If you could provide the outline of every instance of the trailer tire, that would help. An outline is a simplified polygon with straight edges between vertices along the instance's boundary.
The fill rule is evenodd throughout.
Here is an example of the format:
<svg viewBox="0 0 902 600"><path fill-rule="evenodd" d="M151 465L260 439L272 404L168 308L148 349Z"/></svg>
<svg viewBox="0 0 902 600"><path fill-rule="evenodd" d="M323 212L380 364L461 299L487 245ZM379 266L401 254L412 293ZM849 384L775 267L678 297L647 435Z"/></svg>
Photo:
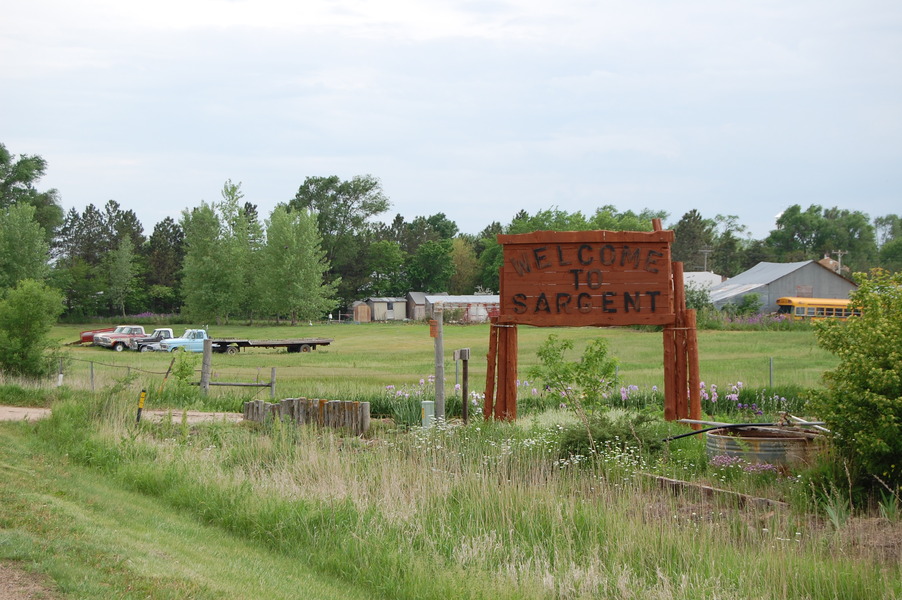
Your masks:
<svg viewBox="0 0 902 600"><path fill-rule="evenodd" d="M302 344L300 347L300 351L305 353L309 352L313 349L310 345L306 344Z"/></svg>
<svg viewBox="0 0 902 600"><path fill-rule="evenodd" d="M229 355L235 355L239 353L240 351L240 347L236 345L230 345L225 348L225 352Z"/></svg>

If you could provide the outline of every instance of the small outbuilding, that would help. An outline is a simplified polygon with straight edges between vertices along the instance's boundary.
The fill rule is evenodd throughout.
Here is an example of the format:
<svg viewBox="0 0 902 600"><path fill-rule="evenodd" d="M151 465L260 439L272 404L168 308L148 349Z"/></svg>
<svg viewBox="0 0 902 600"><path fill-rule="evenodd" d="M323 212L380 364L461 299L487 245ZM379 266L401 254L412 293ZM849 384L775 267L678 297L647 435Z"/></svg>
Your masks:
<svg viewBox="0 0 902 600"><path fill-rule="evenodd" d="M371 308L371 321L402 321L407 318L406 307L406 299L402 297L373 297L366 300L366 304Z"/></svg>
<svg viewBox="0 0 902 600"><path fill-rule="evenodd" d="M407 307L407 316L410 320L419 321L427 319L426 304L426 299L427 295L434 296L448 296L447 292L432 294L425 292L408 292L406 297Z"/></svg>
<svg viewBox="0 0 902 600"><path fill-rule="evenodd" d="M778 311L777 299L783 297L802 297L848 299L850 293L857 288L855 283L839 275L816 261L810 260L801 262L785 263L761 262L751 269L710 288L710 298L715 307L719 309L730 303L739 304L746 295L757 294L762 305L763 313Z"/></svg>
<svg viewBox="0 0 902 600"><path fill-rule="evenodd" d="M364 301L355 301L352 305L352 318L354 322L370 322L372 319L372 313L369 305Z"/></svg>
<svg viewBox="0 0 902 600"><path fill-rule="evenodd" d="M453 320L460 323L482 323L487 322L491 316L497 316L500 311L500 295L426 295L425 300L426 317L432 318L435 305L440 303L445 314L454 314Z"/></svg>

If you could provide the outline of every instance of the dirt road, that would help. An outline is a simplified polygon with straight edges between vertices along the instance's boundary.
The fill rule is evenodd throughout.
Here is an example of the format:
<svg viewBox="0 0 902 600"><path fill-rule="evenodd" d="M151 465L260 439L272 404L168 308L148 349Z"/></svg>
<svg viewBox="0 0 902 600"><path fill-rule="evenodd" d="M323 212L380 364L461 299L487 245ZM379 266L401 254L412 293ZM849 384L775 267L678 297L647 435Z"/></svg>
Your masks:
<svg viewBox="0 0 902 600"><path fill-rule="evenodd" d="M0 406L0 421L10 421L25 420L30 421L50 416L50 409L44 408L35 408ZM196 411L187 411L187 423L214 422L218 421L239 422L244 418L240 413L229 413L219 412L215 413ZM173 421L181 422L183 411L173 410L144 410L141 417L149 420L160 421L171 412Z"/></svg>

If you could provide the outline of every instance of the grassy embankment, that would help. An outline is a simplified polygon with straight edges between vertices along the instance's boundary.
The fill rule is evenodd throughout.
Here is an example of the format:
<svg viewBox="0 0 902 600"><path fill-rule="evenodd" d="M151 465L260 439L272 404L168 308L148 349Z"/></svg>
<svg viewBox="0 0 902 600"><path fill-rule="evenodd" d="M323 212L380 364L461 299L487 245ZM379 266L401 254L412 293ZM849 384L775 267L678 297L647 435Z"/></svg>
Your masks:
<svg viewBox="0 0 902 600"><path fill-rule="evenodd" d="M860 521L848 517L832 526L802 510L740 507L730 500L671 496L647 483L637 472L655 469L655 459L611 448L593 465L557 460L556 428L482 424L428 432L379 429L371 440L343 439L334 433L280 426L268 429L220 424L189 427L176 422L134 427L131 400L120 396L71 397L56 403L52 419L34 426L2 425L4 468L15 476L3 488L4 556L34 561L77 597L91 597L90 586L112 586L120 597L137 597L123 591L130 585L151 598L264 597L283 583L267 579L269 561L301 579L318 572L321 581L341 580L375 598L893 598L902 593L902 566L897 553L888 559L880 545L860 536ZM225 578L225 572L243 568L232 553L242 553L250 572ZM194 553L207 554L212 555L193 565Z"/></svg>
<svg viewBox="0 0 902 600"><path fill-rule="evenodd" d="M518 426L481 424L422 432L376 427L368 440L342 439L338 434L278 425L268 428L214 424L192 427L175 422L134 427L132 392L76 393L58 391L52 420L33 426L3 426L5 464L31 461L33 473L61 460L56 476L71 473L91 487L109 486L109 496L157 507L151 518L163 524L168 513L212 526L196 535L163 537L174 548L148 550L181 558L199 543L219 544L223 530L252 549L258 544L290 563L361 588L374 598L890 598L902 596L902 564L891 543L899 534L898 521L853 518L842 510L842 498L837 495L831 519L818 518L806 482L769 473L756 474L736 485L791 501L791 509L739 507L731 499L667 495L636 474L647 471L691 474L705 471L703 449L696 437L675 442L661 455L608 447L594 464L558 457L559 429L547 414L523 419ZM217 597L203 574L187 569L174 572L157 593L151 584L161 573L144 570L151 561L128 561L114 534L98 534L96 546L57 547L48 540L69 535L83 539L78 520L67 516L83 503L95 506L76 480L58 484L62 493L43 487L42 479L22 474L15 485L4 487L3 523L20 556L36 562L62 582L49 566L56 560L82 565L80 578L99 581L89 567L112 557L109 576L95 585L122 586L132 579L151 597ZM243 370L273 366L300 372L285 385L339 392L413 381L431 371L431 342L422 326L332 326L337 343L327 351L301 355L264 352L215 359L216 368ZM793 332L742 334L703 336L703 374L708 380L766 382L769 355L792 364L829 366L830 358L814 348L813 339ZM660 362L660 335L620 330L573 330L573 336L605 335L623 364L624 380L652 386L653 359ZM166 356L124 355L75 348L76 355L126 364L144 360L154 370L169 363ZM450 333L445 348L469 346L479 356L486 328L468 327ZM272 584L263 572L252 595L223 577L224 597L263 597ZM548 331L521 333L521 355L526 360ZM810 384L818 368L785 370L798 378L784 383ZM284 330L261 330L253 337L286 337ZM106 505L90 523L108 523ZM55 499L72 494L71 505ZM244 335L246 328L223 335Z"/></svg>

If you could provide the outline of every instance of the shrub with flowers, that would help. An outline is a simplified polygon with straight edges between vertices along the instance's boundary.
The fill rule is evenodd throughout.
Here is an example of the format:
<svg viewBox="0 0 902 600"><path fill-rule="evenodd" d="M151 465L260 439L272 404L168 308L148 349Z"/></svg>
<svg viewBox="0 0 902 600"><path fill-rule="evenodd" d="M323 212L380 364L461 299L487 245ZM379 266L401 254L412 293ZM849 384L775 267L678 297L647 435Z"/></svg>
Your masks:
<svg viewBox="0 0 902 600"><path fill-rule="evenodd" d="M793 386L784 386L774 389L751 389L746 387L741 380L719 388L715 383L707 387L704 381L700 383L700 393L703 413L710 415L722 415L735 417L756 422L773 418L783 412L798 413L803 414L808 398L809 391Z"/></svg>

